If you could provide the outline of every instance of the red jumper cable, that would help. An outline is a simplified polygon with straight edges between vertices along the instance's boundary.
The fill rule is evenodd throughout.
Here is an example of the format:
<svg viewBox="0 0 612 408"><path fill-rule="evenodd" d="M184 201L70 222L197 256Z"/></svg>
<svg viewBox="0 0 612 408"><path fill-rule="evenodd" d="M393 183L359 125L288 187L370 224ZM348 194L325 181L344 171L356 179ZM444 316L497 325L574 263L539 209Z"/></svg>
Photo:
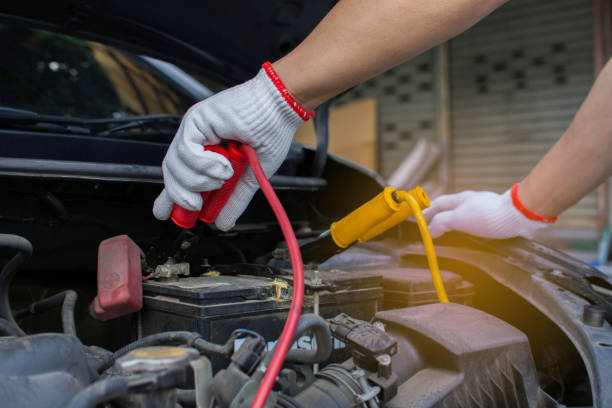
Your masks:
<svg viewBox="0 0 612 408"><path fill-rule="evenodd" d="M218 146L210 146L206 149L223 155L231 162L235 174L218 190L202 193L204 203L200 212L187 210L175 204L171 219L178 225L184 228L194 227L198 215L201 220L208 223L213 222L219 212L226 203L247 166L248 161L258 182L277 219L288 247L293 273L293 295L286 322L277 344L272 358L253 401L251 408L263 408L279 373L291 344L301 313L304 295L304 278L303 265L300 248L288 217L266 176L253 149L247 145L239 145L235 142L230 142L227 152Z"/></svg>

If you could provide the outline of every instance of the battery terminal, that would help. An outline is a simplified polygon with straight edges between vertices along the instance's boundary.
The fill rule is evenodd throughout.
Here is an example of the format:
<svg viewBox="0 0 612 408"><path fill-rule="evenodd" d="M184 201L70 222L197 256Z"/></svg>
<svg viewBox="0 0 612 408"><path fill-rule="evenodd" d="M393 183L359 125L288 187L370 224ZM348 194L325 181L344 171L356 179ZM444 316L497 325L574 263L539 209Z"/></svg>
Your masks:
<svg viewBox="0 0 612 408"><path fill-rule="evenodd" d="M275 297L277 300L288 299L290 298L289 293L288 295L289 284L288 282L277 278L276 278L269 284L274 287L275 291ZM285 295L283 298L283 289L285 291Z"/></svg>

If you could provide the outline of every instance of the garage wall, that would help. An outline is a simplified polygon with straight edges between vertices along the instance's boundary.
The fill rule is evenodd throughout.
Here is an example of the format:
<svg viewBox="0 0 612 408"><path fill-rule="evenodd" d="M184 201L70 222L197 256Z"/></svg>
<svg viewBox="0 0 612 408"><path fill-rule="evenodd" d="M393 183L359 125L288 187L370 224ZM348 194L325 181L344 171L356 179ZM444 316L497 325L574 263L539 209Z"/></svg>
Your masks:
<svg viewBox="0 0 612 408"><path fill-rule="evenodd" d="M453 190L458 191L469 189L504 191L513 183L523 178L566 129L593 82L593 42L592 2L588 0L513 0L465 33L450 42L450 50L453 136L451 171ZM595 230L597 211L596 194L592 193L560 218L557 229L565 227Z"/></svg>

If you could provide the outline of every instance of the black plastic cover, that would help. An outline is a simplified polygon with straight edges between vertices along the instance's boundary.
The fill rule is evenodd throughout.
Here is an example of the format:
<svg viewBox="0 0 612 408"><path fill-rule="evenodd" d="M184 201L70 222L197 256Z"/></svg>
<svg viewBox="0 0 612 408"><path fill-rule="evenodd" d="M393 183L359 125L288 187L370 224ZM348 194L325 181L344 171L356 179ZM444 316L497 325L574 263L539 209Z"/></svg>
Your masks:
<svg viewBox="0 0 612 408"><path fill-rule="evenodd" d="M72 397L90 383L90 377L83 346L76 338L61 334L39 334L20 338L8 337L0 338L0 405L4 407L19 408L62 408L68 405Z"/></svg>
<svg viewBox="0 0 612 408"><path fill-rule="evenodd" d="M450 303L429 305L379 312L375 319L383 322L387 327L387 331L398 340L399 350L393 361L394 370L400 378L398 393L386 406L394 408L405 407L438 407L457 406L484 407L511 407L525 408L538 406L539 385L533 360L527 337L519 330L494 316L466 306ZM408 355L416 356L409 360Z"/></svg>

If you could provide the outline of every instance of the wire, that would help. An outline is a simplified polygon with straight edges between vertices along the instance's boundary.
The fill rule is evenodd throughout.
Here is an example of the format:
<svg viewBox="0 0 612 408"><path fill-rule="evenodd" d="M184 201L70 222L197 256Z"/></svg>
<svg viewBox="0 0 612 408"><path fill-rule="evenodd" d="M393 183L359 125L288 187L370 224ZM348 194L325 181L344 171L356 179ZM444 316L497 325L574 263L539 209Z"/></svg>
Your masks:
<svg viewBox="0 0 612 408"><path fill-rule="evenodd" d="M264 194L276 216L286 241L289 250L294 279L293 280L293 295L287 319L276 347L272 359L251 406L255 408L263 408L284 361L286 355L292 343L294 334L300 317L304 295L304 276L302 259L298 243L287 215L261 167L255 152L250 146L243 145L239 148L247 156L250 165Z"/></svg>
<svg viewBox="0 0 612 408"><path fill-rule="evenodd" d="M0 273L0 317L6 319L10 325L12 325L16 332L21 336L25 336L25 332L21 329L14 319L9 300L9 288L12 280L18 269L22 264L26 260L30 257L33 251L31 243L25 238L20 236L8 234L0 234L0 248L9 248L17 250L18 252L4 267Z"/></svg>
<svg viewBox="0 0 612 408"><path fill-rule="evenodd" d="M405 194L405 198L411 208L414 217L417 223L425 249L428 262L433 282L438 298L441 303L448 303L449 301L441 276L433 243L427 224L420 207L417 202L416 199L409 194Z"/></svg>

